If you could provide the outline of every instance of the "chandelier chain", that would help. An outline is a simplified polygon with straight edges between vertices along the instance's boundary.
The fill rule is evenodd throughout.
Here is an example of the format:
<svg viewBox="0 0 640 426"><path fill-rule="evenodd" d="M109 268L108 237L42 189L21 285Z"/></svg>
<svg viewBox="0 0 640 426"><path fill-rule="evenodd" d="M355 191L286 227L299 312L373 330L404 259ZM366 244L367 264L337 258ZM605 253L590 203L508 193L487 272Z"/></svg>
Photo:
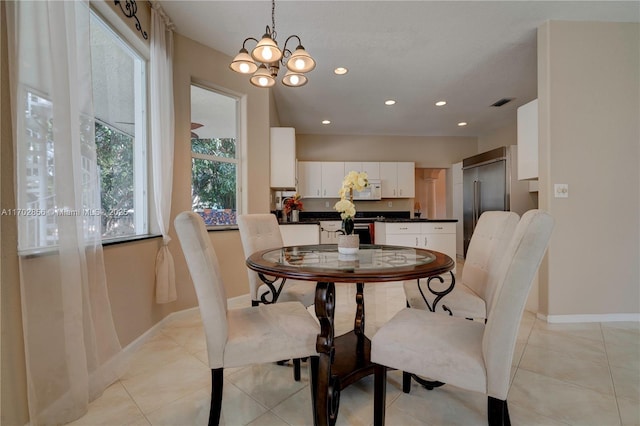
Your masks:
<svg viewBox="0 0 640 426"><path fill-rule="evenodd" d="M272 36L275 41L276 36L275 17L275 0L272 0Z"/></svg>

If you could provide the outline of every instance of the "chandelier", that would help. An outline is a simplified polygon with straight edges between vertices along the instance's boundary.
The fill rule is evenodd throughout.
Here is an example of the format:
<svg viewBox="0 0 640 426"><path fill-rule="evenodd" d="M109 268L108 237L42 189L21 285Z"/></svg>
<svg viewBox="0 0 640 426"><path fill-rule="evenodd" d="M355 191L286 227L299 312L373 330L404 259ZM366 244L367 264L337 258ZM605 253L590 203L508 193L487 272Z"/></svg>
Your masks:
<svg viewBox="0 0 640 426"><path fill-rule="evenodd" d="M282 79L284 85L292 87L299 87L305 85L308 80L305 74L315 68L315 60L309 55L301 44L300 38L296 35L292 35L287 38L281 51L276 43L275 19L275 0L272 0L272 24L271 29L267 24L265 33L260 41L250 36L244 40L242 47L229 66L233 71L243 74L253 74L250 78L250 82L256 87L271 87L275 85L277 76L281 65L286 67L287 71ZM293 52L287 48L289 40L296 38L298 45ZM245 45L249 40L255 41L257 45L253 48L250 55Z"/></svg>

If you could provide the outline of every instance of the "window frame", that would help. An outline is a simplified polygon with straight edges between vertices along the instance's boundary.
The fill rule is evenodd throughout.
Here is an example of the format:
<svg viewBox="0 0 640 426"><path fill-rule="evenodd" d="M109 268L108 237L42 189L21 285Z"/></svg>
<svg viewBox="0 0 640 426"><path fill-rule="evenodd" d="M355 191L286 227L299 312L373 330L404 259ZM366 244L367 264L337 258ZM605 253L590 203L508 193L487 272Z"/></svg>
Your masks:
<svg viewBox="0 0 640 426"><path fill-rule="evenodd" d="M152 222L151 211L149 207L152 202L150 195L149 187L151 168L149 153L149 119L148 115L149 107L149 57L148 46L144 51L140 51L141 43L133 41L135 36L128 36L117 30L114 24L92 4L89 12L92 20L96 19L104 30L112 35L114 40L121 48L132 56L134 72L134 99L141 107L134 106L135 124L133 151L134 185L134 206L141 211L136 213L134 219L136 232L129 235L109 237L100 237L100 243L104 246L157 237L157 233L150 233L150 226ZM39 232L35 242L23 241L19 236L18 249L18 256L34 257L57 253L59 248L58 238L50 244L47 243L48 236ZM24 198L27 193L26 180L31 165L27 163L27 156L19 155L20 163L16 165L18 174L17 189L20 198ZM49 99L48 94L35 87L23 85L20 89L19 95L24 99L32 94L45 100ZM95 123L107 124L94 115L91 120ZM23 125L24 120L21 116L18 125ZM20 144L26 144L26 141L19 141ZM29 149L25 146L18 149Z"/></svg>
<svg viewBox="0 0 640 426"><path fill-rule="evenodd" d="M220 157L213 155L197 153L192 150L191 139L189 137L189 159L190 163L189 184L190 192L192 195L193 187L193 159L197 159L235 164L236 168L235 174L236 184L236 217L243 213L243 188L245 176L243 172L243 167L245 156L244 119L245 115L243 113L244 109L245 97L202 80L192 79L189 86L189 93L191 93L191 87L194 86L200 89L212 92L216 94L230 98L235 101L235 131L236 135L235 142L236 146L235 153L235 158L224 157ZM233 224L206 225L207 230L221 230L238 229L237 222ZM190 110L189 117L191 121L191 111L192 105L190 96L189 105ZM189 210L193 211L193 205L191 205Z"/></svg>
<svg viewBox="0 0 640 426"><path fill-rule="evenodd" d="M151 180L150 135L150 119L149 115L150 107L149 57L150 53L146 45L144 52L140 50L140 44L137 37L133 34L128 35L117 29L123 25L116 25L92 3L90 11L91 17L97 19L106 31L110 32L121 48L129 53L134 58L134 91L133 98L135 103L141 100L140 107L134 107L135 126L134 130L133 157L134 183L133 191L135 212L134 219L134 228L136 232L130 235L101 238L101 244L134 241L151 235L151 211L150 206L152 202L150 195L149 185ZM137 134L143 141L138 141ZM141 205L140 212L136 210ZM97 116L93 119L97 121Z"/></svg>

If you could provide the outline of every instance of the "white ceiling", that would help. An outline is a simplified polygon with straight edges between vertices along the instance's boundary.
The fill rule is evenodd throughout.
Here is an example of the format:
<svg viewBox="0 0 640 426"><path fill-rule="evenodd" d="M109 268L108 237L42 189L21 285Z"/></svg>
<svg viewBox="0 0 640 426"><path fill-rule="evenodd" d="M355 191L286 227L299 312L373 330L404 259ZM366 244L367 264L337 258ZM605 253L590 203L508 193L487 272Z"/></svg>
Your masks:
<svg viewBox="0 0 640 426"><path fill-rule="evenodd" d="M478 136L515 121L517 107L537 97L536 28L549 20L640 22L640 2L634 1L297 1L278 0L275 9L277 40L281 47L290 34L299 35L305 48L317 61L317 68L308 74L309 84L300 88L289 88L278 82L274 92L281 125L295 127L297 133L318 134L345 134ZM271 1L170 1L160 2L176 26L177 32L233 57L247 37L260 38L271 21ZM348 67L349 73L341 78L332 71L339 66ZM501 98L515 98L500 108L489 106ZM438 108L433 104L443 98L449 104ZM398 102L392 107L385 106L384 101L391 98ZM469 122L467 127L457 127L459 121ZM331 125L321 125L323 119L331 120Z"/></svg>

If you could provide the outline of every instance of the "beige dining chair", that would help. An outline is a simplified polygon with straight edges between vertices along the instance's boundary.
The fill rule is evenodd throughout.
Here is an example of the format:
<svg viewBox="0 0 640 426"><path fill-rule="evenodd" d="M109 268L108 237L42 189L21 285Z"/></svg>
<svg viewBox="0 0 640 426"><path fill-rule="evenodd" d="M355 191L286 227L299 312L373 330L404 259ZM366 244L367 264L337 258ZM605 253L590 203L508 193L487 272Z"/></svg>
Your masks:
<svg viewBox="0 0 640 426"><path fill-rule="evenodd" d="M271 287L262 281L257 272L247 268L252 305L257 306L262 303L266 304L290 301L299 301L306 307L314 305L316 283L308 281L276 279L272 277L264 277L269 280L273 280ZM240 233L245 258L258 251L275 248L284 246L277 218L272 214L245 214L237 216L237 221ZM300 359L294 359L294 380L300 381Z"/></svg>
<svg viewBox="0 0 640 426"><path fill-rule="evenodd" d="M319 332L319 326L313 317L300 302L287 302L236 309L227 309L227 300L217 258L202 219L198 214L189 211L180 213L175 220L175 227L195 288L206 337L208 356L208 364L211 369L212 383L209 425L218 425L221 415L224 368L245 366L251 364L273 362L284 359L299 358L311 356L317 357L316 346L316 338ZM311 389L315 389L314 375L310 373Z"/></svg>
<svg viewBox="0 0 640 426"><path fill-rule="evenodd" d="M463 318L446 315L436 315L422 310L407 308L400 311L373 336L371 346L371 360L375 363L374 394L374 425L384 425L386 380L387 367L399 369L447 383L464 389L483 393L488 396L488 407L487 416L489 425L510 425L507 401L511 365L519 326L531 284L547 247L554 223L553 219L548 213L538 210L531 210L524 214L518 224L499 267L491 271L488 280L496 282L494 295L487 308L487 322L470 321Z"/></svg>
<svg viewBox="0 0 640 426"><path fill-rule="evenodd" d="M457 279L451 292L445 295L440 301L440 309L435 308L435 312L447 313L459 317L475 319L486 319L487 305L491 299L496 287L487 281L491 269L499 265L509 243L520 218L516 213L505 211L487 211L480 216L471 238L462 270L461 278ZM419 283L414 280L403 282L408 307L426 310L432 310L436 296L428 290L426 280L422 279Z"/></svg>

